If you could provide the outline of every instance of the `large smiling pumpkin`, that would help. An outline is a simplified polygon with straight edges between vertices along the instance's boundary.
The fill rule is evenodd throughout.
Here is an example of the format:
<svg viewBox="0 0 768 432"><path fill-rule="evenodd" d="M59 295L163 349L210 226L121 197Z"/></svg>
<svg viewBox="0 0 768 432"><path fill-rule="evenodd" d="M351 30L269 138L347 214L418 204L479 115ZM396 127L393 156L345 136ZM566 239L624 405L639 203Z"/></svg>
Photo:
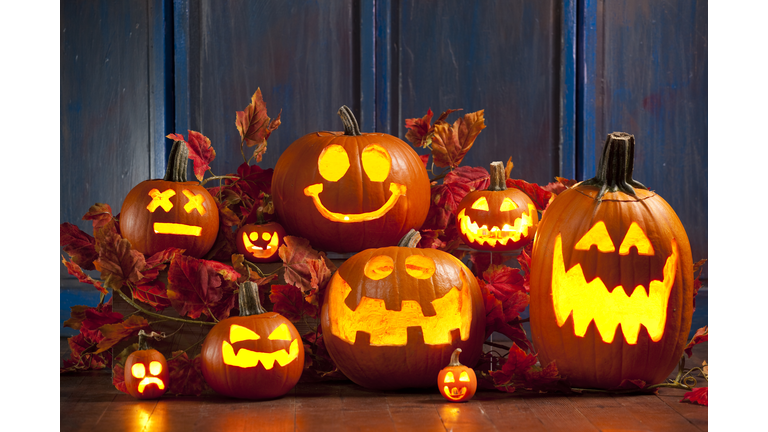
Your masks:
<svg viewBox="0 0 768 432"><path fill-rule="evenodd" d="M214 326L206 337L201 350L201 369L207 383L215 391L226 396L258 400L280 397L292 389L298 381L303 370L304 360L304 349L300 335L292 323L280 314L273 312L266 312L260 304L257 285L252 282L245 282L239 287L240 316L231 317L221 321Z"/></svg>
<svg viewBox="0 0 768 432"><path fill-rule="evenodd" d="M691 325L693 290L692 259L688 238L680 221L670 206L659 196L632 179L634 148L634 137L624 133L613 133L608 137L595 178L582 182L563 192L550 204L539 225L532 254L530 315L533 341L543 365L555 359L559 371L576 387L613 389L619 387L623 380L641 380L650 385L662 382L676 366L682 354Z"/></svg>
<svg viewBox="0 0 768 432"><path fill-rule="evenodd" d="M418 241L418 234L413 231L399 244L408 245L365 250L348 259L333 276L327 288L321 314L321 322L325 344L334 362L349 379L362 386L374 389L394 389L412 387L433 387L441 369L448 363L455 348L461 348L464 353L462 357L467 365L473 366L481 356L485 330L485 311L482 297L475 276L458 259L447 253L434 249L418 249L413 247Z"/></svg>
<svg viewBox="0 0 768 432"><path fill-rule="evenodd" d="M175 141L170 154L166 173L163 179L146 180L134 187L124 199L119 216L121 235L130 242L133 248L146 255L151 255L170 247L184 249L187 255L198 258L204 256L212 247L217 237L219 228L219 211L214 199L203 186L196 182L186 182L188 151L185 142Z"/></svg>
<svg viewBox="0 0 768 432"><path fill-rule="evenodd" d="M355 252L368 248L394 245L409 229L418 229L426 218L429 206L430 184L423 162L409 145L394 136L381 133L361 133L352 112L345 105L338 111L344 123L344 132L319 132L308 134L291 144L281 155L274 169L272 188L275 209L289 234L307 238L316 249L339 252Z"/></svg>

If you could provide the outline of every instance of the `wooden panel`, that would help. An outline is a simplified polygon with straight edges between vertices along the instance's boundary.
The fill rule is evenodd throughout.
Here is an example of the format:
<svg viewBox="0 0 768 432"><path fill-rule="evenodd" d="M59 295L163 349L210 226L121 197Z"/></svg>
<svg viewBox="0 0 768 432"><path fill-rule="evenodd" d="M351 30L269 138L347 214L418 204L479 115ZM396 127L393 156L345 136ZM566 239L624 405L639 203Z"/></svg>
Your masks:
<svg viewBox="0 0 768 432"><path fill-rule="evenodd" d="M624 131L634 134L636 139L635 178L662 196L677 212L690 238L694 261L708 257L708 165L707 104L708 100L707 33L707 1L640 1L612 1L599 5L598 15L600 32L598 40L603 88L598 88L595 119L597 142L593 157L597 159L606 135L614 131ZM594 175L584 172L587 177Z"/></svg>
<svg viewBox="0 0 768 432"><path fill-rule="evenodd" d="M378 44L392 52L391 59L394 64L385 65L377 64L377 75L393 69L390 99L391 107L382 106L377 98L380 119L392 124L376 125L380 131L389 129L403 139L405 135L404 119L423 116L431 106L436 118L445 109L463 108L465 113L485 109L486 127L464 160L463 165L488 167L495 160L506 161L511 156L515 166L512 177L545 184L553 180L559 170L560 117L561 1L500 1L468 2L460 0L408 2L392 1L383 3L391 8L391 45ZM454 113L448 120L453 121L460 114ZM387 57L379 53L377 59Z"/></svg>
<svg viewBox="0 0 768 432"><path fill-rule="evenodd" d="M272 119L282 110L282 125L270 136L268 150L260 167L273 167L283 150L296 139L308 133L320 130L343 130L337 111L344 104L360 114L360 39L358 34L362 14L352 0L325 2L307 0L279 1L175 1L176 23L176 109L176 132L186 135L187 129L199 131L210 138L217 154L211 170L218 175L234 172L243 161L239 151L240 138L235 123L235 113L247 106L253 93L260 87ZM366 100L367 117L372 105Z"/></svg>

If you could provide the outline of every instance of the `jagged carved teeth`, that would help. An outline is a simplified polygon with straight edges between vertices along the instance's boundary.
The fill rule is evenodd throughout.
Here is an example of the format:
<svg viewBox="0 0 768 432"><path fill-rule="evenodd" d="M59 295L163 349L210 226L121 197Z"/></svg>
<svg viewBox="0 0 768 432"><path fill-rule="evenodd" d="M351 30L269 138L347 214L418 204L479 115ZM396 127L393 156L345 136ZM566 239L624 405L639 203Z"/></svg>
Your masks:
<svg viewBox="0 0 768 432"><path fill-rule="evenodd" d="M663 336L667 313L668 298L675 280L678 252L677 243L672 239L672 253L666 260L663 270L663 280L651 280L646 287L639 285L635 288L631 296L627 295L623 286L617 286L610 292L599 276L587 283L580 263L566 271L563 256L561 235L559 233L555 241L552 272L552 298L558 326L562 327L570 315L573 317L574 332L576 336L584 337L590 322L594 321L597 329L603 341L609 343L613 342L617 327L621 325L623 335L628 344L633 345L637 343L641 324L647 329L649 335L654 342L658 342Z"/></svg>
<svg viewBox="0 0 768 432"><path fill-rule="evenodd" d="M461 232L472 242L482 245L487 242L490 246L495 246L497 242L505 246L511 240L515 242L519 241L522 237L528 235L528 230L533 224L532 215L536 210L534 204L528 204L528 212L523 212L520 217L515 219L513 225L505 224L500 228L498 226L494 226L489 229L487 225L480 226L477 222L472 221L470 217L465 214L466 209L461 210L458 217Z"/></svg>

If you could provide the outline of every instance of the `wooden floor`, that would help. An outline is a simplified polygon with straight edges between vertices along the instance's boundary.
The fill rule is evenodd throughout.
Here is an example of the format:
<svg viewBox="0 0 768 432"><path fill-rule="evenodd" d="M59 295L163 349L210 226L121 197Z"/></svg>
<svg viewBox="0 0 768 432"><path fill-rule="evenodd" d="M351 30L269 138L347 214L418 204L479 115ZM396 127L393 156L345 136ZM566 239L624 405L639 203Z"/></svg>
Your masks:
<svg viewBox="0 0 768 432"><path fill-rule="evenodd" d="M506 394L496 391L479 391L470 402L457 404L448 403L434 390L383 392L370 391L349 382L299 384L286 396L276 400L259 402L235 400L211 393L198 397L181 397L165 396L158 400L139 401L113 388L109 370L96 371L60 375L60 431L185 431L476 431L514 430L519 431L706 431L708 427L708 407L679 402L685 391L662 388L658 395L619 395L585 394L575 396ZM702 360L707 360L707 343L697 345L688 364L700 365ZM68 357L66 339L62 337L61 358Z"/></svg>

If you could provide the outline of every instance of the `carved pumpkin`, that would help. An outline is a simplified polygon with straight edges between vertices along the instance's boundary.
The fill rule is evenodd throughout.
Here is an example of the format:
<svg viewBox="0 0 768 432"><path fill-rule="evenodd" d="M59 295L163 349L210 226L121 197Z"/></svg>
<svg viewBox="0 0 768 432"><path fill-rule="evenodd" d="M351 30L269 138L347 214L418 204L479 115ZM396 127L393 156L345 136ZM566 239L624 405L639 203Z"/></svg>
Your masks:
<svg viewBox="0 0 768 432"><path fill-rule="evenodd" d="M448 361L454 349L460 347L465 351L465 362L475 364L482 352L485 330L485 313L483 299L476 279L463 263L448 253L434 249L418 249L414 247L419 241L418 233L413 231L397 246L365 250L353 256L340 266L327 287L321 314L321 322L325 344L331 357L342 372L354 382L364 387L376 389L394 389L410 387L433 387L441 369Z"/></svg>
<svg viewBox="0 0 768 432"><path fill-rule="evenodd" d="M525 193L515 188L507 189L504 166L502 162L492 162L491 167L491 181L487 190L479 190L468 193L458 206L456 220L460 237L470 247L477 250L496 251L500 252L514 250L524 247L534 238L538 221L538 214L534 204Z"/></svg>
<svg viewBox="0 0 768 432"><path fill-rule="evenodd" d="M199 258L206 254L212 247L217 237L219 226L219 216L217 204L214 199L203 186L196 182L186 182L188 150L183 142L175 140L169 159L166 174L163 179L148 180L140 183L128 193L123 202L120 214L120 228L122 236L130 242L133 248L146 255L151 255L170 247L185 249L187 255Z"/></svg>
<svg viewBox="0 0 768 432"><path fill-rule="evenodd" d="M257 224L247 224L240 227L236 234L236 246L239 253L243 254L246 260L256 263L275 262L280 260L278 249L281 244L284 244L285 230L280 224L274 221L266 223L264 220L260 210Z"/></svg>
<svg viewBox="0 0 768 432"><path fill-rule="evenodd" d="M149 347L146 340L144 331L140 331L139 336L139 350L133 352L127 358L124 367L124 381L127 389L130 395L138 399L152 399L157 398L166 393L169 382L169 372L166 360L162 353Z"/></svg>
<svg viewBox="0 0 768 432"><path fill-rule="evenodd" d="M319 132L308 134L291 144L281 155L274 169L272 188L275 209L288 233L308 239L315 249L339 252L354 252L369 248L395 245L401 237L411 229L418 229L427 217L430 197L430 184L423 162L409 145L394 136L381 133L361 133L352 112L344 105L338 112L344 123L344 132Z"/></svg>
<svg viewBox="0 0 768 432"><path fill-rule="evenodd" d="M282 396L292 389L298 381L303 370L304 360L304 349L300 335L292 323L280 314L273 312L266 312L260 304L257 285L252 282L245 282L239 287L240 316L232 317L222 320L214 326L206 337L202 347L202 372L206 381L212 389L221 394L232 397L250 399L268 399Z"/></svg>
<svg viewBox="0 0 768 432"><path fill-rule="evenodd" d="M457 347L452 354L450 363L439 372L437 383L441 394L448 400L452 402L460 402L467 401L473 397L477 388L477 380L476 375L473 369L463 365L459 361L458 357L462 350Z"/></svg>
<svg viewBox="0 0 768 432"><path fill-rule="evenodd" d="M624 133L614 133L608 136L595 178L584 181L561 193L550 205L542 218L532 252L530 313L533 341L543 365L556 359L558 369L573 386L611 389L619 387L623 379L641 380L650 385L662 382L677 365L687 341L692 315L693 284L691 251L686 233L675 212L662 198L633 179L634 136Z"/></svg>

